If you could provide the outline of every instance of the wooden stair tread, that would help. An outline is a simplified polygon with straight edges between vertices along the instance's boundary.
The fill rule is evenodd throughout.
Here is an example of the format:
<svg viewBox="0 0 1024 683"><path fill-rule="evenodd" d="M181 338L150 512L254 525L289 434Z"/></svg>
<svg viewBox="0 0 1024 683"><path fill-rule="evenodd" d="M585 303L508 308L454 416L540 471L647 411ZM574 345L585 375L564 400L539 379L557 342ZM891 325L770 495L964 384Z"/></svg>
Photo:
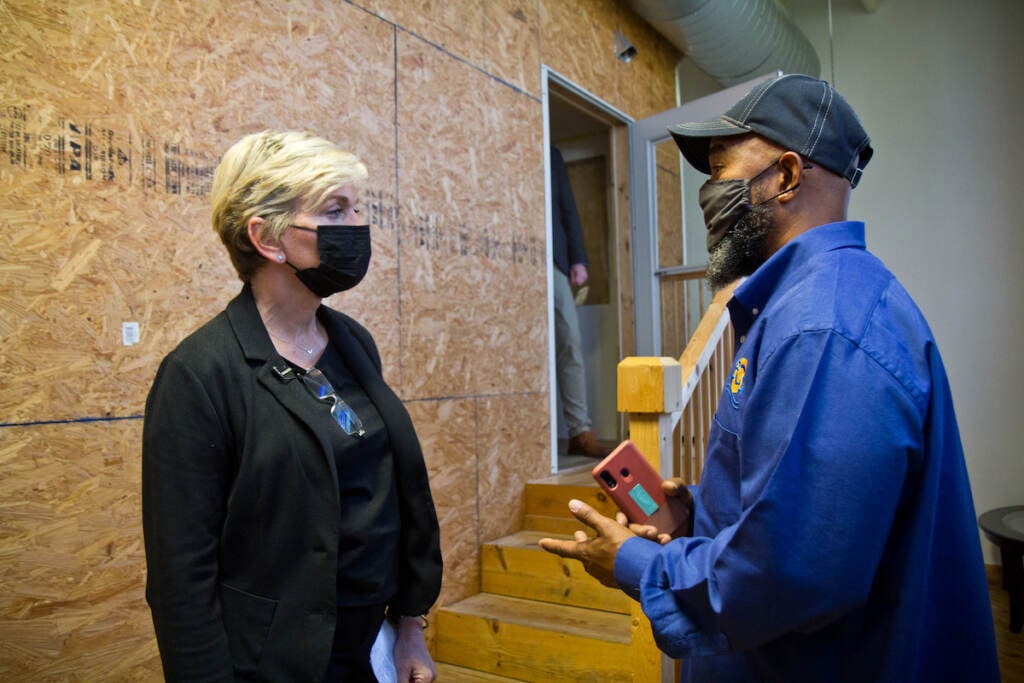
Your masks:
<svg viewBox="0 0 1024 683"><path fill-rule="evenodd" d="M530 548L535 547L540 550L538 543L540 539L545 538L568 539L572 538L571 534L550 533L542 531L532 530L523 530L513 534L491 541L485 543L485 545L491 545L503 547L526 548Z"/></svg>
<svg viewBox="0 0 1024 683"><path fill-rule="evenodd" d="M630 620L628 615L600 610L548 603L539 601L505 596L488 593L480 593L452 605L445 606L442 611L457 615L462 615L560 633L615 643L630 644Z"/></svg>
<svg viewBox="0 0 1024 683"><path fill-rule="evenodd" d="M627 615L546 603L485 593L481 593L438 610L436 615L437 633L434 643L436 661L533 683L578 683L582 681L631 681L636 662L631 649L631 616Z"/></svg>
<svg viewBox="0 0 1024 683"><path fill-rule="evenodd" d="M526 515L524 518L524 529L527 530L541 532L553 537L561 535L571 537L576 530L582 530L587 531L587 527L574 518L561 517L542 515Z"/></svg>
<svg viewBox="0 0 1024 683"><path fill-rule="evenodd" d="M559 557L540 548L537 542L544 537L570 539L572 534L525 530L481 545L481 581L484 592L557 604L629 614L632 600L621 591L604 586L588 575L578 561Z"/></svg>
<svg viewBox="0 0 1024 683"><path fill-rule="evenodd" d="M521 683L521 679L515 679L474 669L467 668L441 662L436 662L437 675L436 683Z"/></svg>
<svg viewBox="0 0 1024 683"><path fill-rule="evenodd" d="M576 521L568 508L569 501L574 498L583 501L605 516L613 516L617 509L615 504L591 478L589 484L558 484L528 483L525 488L525 499L526 515L557 517Z"/></svg>

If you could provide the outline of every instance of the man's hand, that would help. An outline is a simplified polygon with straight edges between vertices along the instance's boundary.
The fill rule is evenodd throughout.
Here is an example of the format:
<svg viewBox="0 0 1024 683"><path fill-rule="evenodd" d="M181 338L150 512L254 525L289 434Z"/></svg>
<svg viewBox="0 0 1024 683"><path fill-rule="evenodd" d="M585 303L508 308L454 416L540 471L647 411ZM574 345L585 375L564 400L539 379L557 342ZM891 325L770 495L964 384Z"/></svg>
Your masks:
<svg viewBox="0 0 1024 683"><path fill-rule="evenodd" d="M403 683L430 683L436 679L436 668L425 643L421 621L418 617L408 617L404 616L398 621L396 640L393 652L398 682Z"/></svg>
<svg viewBox="0 0 1024 683"><path fill-rule="evenodd" d="M585 503L574 499L569 502L569 509L578 520L595 530L597 535L590 539L583 530L575 532L573 541L544 538L539 541L540 548L559 556L579 560L589 574L605 585L611 587L618 587L614 574L614 566L617 553L622 544L634 535L629 529L616 521L602 515Z"/></svg>
<svg viewBox="0 0 1024 683"><path fill-rule="evenodd" d="M588 272L587 267L583 264L572 264L570 267L569 279L572 286L577 287L581 286L588 280Z"/></svg>
<svg viewBox="0 0 1024 683"><path fill-rule="evenodd" d="M646 539L655 541L663 545L676 538L692 535L693 525L693 497L689 489L681 478L671 478L662 481L662 490L666 497L679 499L688 511L688 519L681 528L676 530L675 534L661 533L652 525L628 524L626 517L621 511L616 513L616 520L625 525L635 534Z"/></svg>

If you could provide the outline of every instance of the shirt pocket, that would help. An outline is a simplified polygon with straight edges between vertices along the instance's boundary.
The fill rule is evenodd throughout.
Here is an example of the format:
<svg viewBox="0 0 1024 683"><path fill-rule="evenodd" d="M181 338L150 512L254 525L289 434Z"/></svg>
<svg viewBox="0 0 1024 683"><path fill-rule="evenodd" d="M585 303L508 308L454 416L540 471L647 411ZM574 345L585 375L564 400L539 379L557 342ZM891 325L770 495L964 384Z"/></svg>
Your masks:
<svg viewBox="0 0 1024 683"><path fill-rule="evenodd" d="M699 499L711 528L700 530L703 535L713 536L723 528L739 521L742 510L740 494L741 468L739 435L725 427L716 416L713 420L708 439L708 448L699 488Z"/></svg>

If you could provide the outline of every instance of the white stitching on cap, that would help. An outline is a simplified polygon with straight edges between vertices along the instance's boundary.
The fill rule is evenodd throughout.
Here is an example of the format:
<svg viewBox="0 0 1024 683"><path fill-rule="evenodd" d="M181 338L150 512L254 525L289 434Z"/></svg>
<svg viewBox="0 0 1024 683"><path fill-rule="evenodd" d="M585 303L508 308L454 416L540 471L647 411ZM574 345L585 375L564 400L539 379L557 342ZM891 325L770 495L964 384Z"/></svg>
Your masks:
<svg viewBox="0 0 1024 683"><path fill-rule="evenodd" d="M684 131L715 130L722 127L722 121L738 128L749 129L745 124L741 124L723 116L721 121L717 120L679 124L679 128Z"/></svg>
<svg viewBox="0 0 1024 683"><path fill-rule="evenodd" d="M782 76L774 81L770 81L755 98L752 99L744 109L742 116L743 121L747 120L751 111L765 94L770 89L783 79L793 76L793 74L788 74L790 75Z"/></svg>
<svg viewBox="0 0 1024 683"><path fill-rule="evenodd" d="M804 152L805 157L813 154L824 130L824 123L830 111L833 98L832 90L826 83L823 93L816 115L815 121L809 134L808 141L805 145L806 152ZM822 110L823 103L825 106L824 114ZM810 139L813 138L813 144Z"/></svg>

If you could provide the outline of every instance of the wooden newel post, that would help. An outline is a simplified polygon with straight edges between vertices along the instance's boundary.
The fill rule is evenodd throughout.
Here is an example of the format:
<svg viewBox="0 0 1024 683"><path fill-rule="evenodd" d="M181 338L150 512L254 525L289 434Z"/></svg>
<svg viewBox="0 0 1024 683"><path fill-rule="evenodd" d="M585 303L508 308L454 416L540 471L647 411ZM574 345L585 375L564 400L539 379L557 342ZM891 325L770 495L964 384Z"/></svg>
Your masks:
<svg viewBox="0 0 1024 683"><path fill-rule="evenodd" d="M682 372L680 364L674 359L666 357L627 357L618 364L617 375L617 410L627 414L629 437L664 478L676 475L673 471L675 450L672 440L672 434L679 414L682 410Z"/></svg>
<svg viewBox="0 0 1024 683"><path fill-rule="evenodd" d="M674 428L682 408L682 368L675 359L664 357L627 357L617 365L617 409L627 414L629 437L663 477L672 476L675 450L672 437ZM654 641L649 622L637 602L631 609L634 664L634 682L639 683L663 683L676 680L676 669L672 660L660 653Z"/></svg>

